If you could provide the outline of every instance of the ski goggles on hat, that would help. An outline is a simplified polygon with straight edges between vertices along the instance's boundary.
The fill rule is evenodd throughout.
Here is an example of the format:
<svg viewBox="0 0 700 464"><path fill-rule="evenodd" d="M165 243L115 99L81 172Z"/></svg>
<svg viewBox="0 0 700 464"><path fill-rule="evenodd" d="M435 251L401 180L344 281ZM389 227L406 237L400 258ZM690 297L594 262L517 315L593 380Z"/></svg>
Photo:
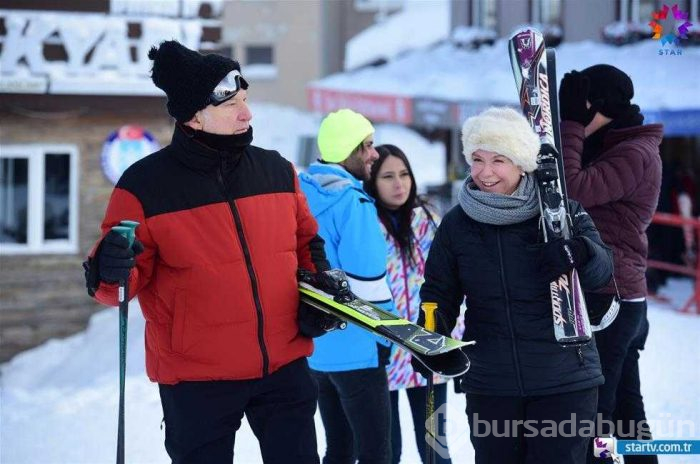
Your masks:
<svg viewBox="0 0 700 464"><path fill-rule="evenodd" d="M246 90L249 85L238 70L233 70L226 75L216 86L208 98L207 105L217 106L227 101L235 96L241 89Z"/></svg>

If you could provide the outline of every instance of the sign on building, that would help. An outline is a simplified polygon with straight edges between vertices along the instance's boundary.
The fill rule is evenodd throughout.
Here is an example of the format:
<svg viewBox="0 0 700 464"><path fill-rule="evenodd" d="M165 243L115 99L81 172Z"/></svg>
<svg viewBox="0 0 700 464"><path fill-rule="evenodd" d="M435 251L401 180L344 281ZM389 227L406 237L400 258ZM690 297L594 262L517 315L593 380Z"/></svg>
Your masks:
<svg viewBox="0 0 700 464"><path fill-rule="evenodd" d="M154 136L141 127L136 125L125 125L110 134L107 138L103 147L101 157L101 161L103 172L108 179L115 185L125 170L135 162L152 153L160 149L160 147Z"/></svg>
<svg viewBox="0 0 700 464"><path fill-rule="evenodd" d="M163 0L156 2L139 2L127 0L112 0L109 12L97 13L36 10L0 10L0 41L2 45L0 53L0 93L38 93L84 95L162 95L161 91L150 82L149 74L151 63L147 56L149 48L165 40L175 39L194 50L218 50L220 34L212 31L221 29L220 19L212 19L212 15L220 16L222 12L222 0ZM204 3L208 6L208 18L197 17Z"/></svg>

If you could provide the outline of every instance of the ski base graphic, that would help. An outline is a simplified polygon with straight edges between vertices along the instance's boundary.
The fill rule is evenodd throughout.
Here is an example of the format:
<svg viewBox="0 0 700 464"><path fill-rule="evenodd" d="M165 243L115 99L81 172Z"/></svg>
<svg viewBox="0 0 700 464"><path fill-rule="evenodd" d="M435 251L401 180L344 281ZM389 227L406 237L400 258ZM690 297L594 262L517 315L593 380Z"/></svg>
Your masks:
<svg viewBox="0 0 700 464"><path fill-rule="evenodd" d="M437 374L447 377L456 377L462 375L468 371L470 363L469 359L462 349L475 343L456 340L427 330L407 320L395 315L359 298L355 298L345 302L336 302L333 296L320 290L305 282L300 282L299 289L301 300L318 309L326 312L375 334L388 339L410 353L429 369Z"/></svg>

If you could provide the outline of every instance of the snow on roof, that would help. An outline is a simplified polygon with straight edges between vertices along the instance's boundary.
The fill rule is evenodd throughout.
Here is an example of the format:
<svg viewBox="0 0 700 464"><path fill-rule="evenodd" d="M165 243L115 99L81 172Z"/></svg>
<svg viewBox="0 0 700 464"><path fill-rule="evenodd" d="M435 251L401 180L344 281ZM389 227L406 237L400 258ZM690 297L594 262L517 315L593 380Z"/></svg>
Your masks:
<svg viewBox="0 0 700 464"><path fill-rule="evenodd" d="M390 16L385 20L371 26L359 33L346 43L344 69L349 70L374 62L379 59L389 60L408 50L436 43L447 38L450 32L450 3L445 0L407 0L402 10Z"/></svg>
<svg viewBox="0 0 700 464"><path fill-rule="evenodd" d="M444 43L431 49L419 49L396 58L383 65L329 76L311 84L316 88L398 96L432 98L453 101L476 101L503 104L517 104L517 95L508 55L506 39L500 39L492 46L483 46L477 50L461 49L450 43ZM595 64L604 63L615 65L630 75L635 85L635 101L643 110L700 109L700 79L696 76L700 65L700 47L670 48L661 46L659 41L646 40L635 44L618 47L590 41L564 43L557 48L557 71L559 76L573 69L579 70ZM659 55L664 52L679 51L681 55Z"/></svg>

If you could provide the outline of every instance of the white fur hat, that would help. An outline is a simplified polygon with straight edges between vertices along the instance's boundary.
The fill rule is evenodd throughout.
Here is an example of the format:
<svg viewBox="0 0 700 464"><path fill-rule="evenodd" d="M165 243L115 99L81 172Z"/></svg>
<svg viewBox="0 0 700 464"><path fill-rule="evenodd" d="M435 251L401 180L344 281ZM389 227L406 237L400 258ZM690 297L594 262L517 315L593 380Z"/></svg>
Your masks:
<svg viewBox="0 0 700 464"><path fill-rule="evenodd" d="M508 158L528 173L533 172L537 166L536 160L540 147L540 140L523 115L509 107L492 107L477 115L469 118L464 123L462 129L462 135L463 153L469 166L473 163L472 154L479 149L497 153Z"/></svg>

